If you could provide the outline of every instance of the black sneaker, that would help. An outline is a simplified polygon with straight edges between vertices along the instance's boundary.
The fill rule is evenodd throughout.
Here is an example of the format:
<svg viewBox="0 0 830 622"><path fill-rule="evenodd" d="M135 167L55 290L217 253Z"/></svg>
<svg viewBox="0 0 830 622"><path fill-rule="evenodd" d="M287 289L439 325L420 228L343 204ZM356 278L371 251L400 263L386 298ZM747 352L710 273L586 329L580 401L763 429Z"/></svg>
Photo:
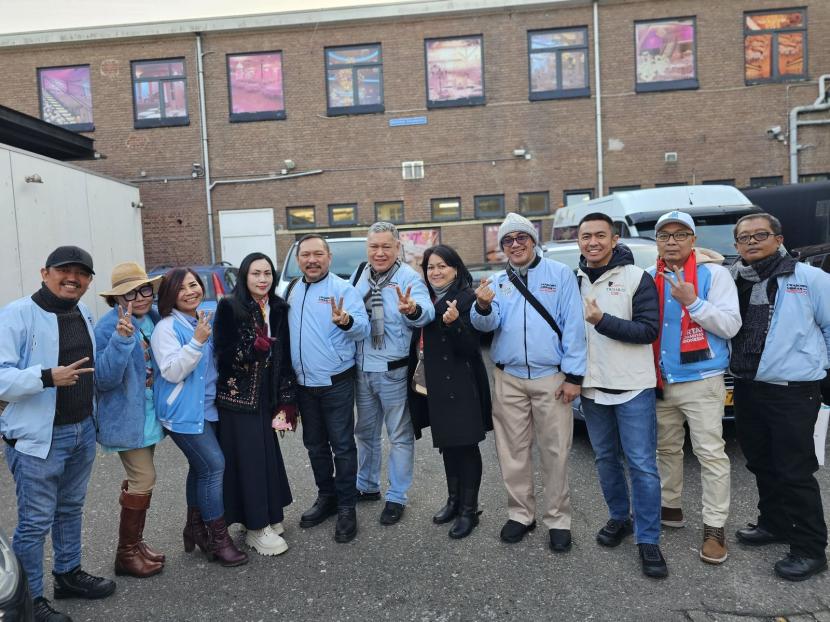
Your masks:
<svg viewBox="0 0 830 622"><path fill-rule="evenodd" d="M525 535L536 528L536 521L533 521L530 525L525 525L517 521L511 519L506 522L500 533L500 538L503 542L511 544L518 543L523 539Z"/></svg>
<svg viewBox="0 0 830 622"><path fill-rule="evenodd" d="M658 544L650 544L643 543L638 544L639 552L642 564L642 570L645 575L652 578L664 578L668 576L668 571L666 563Z"/></svg>
<svg viewBox="0 0 830 622"><path fill-rule="evenodd" d="M335 541L339 543L347 543L355 538L358 530L357 526L356 511L354 507L342 507L338 509L338 513L335 530Z"/></svg>
<svg viewBox="0 0 830 622"><path fill-rule="evenodd" d="M629 519L623 521L614 519L610 519L603 528L601 528L597 534L596 539L599 544L608 547L615 547L619 545L625 537L633 533L633 528L632 521Z"/></svg>
<svg viewBox="0 0 830 622"><path fill-rule="evenodd" d="M791 581L801 581L806 579L827 569L827 561L825 557L817 558L807 558L789 553L787 557L777 562L774 566L774 570L777 575L782 578Z"/></svg>
<svg viewBox="0 0 830 622"><path fill-rule="evenodd" d="M405 506L399 503L387 501L379 519L381 524L386 525L391 525L399 522L405 509Z"/></svg>
<svg viewBox="0 0 830 622"><path fill-rule="evenodd" d="M300 527L305 529L315 526L323 522L332 515L336 514L338 509L336 497L318 496L311 508L301 515Z"/></svg>
<svg viewBox="0 0 830 622"><path fill-rule="evenodd" d="M34 622L72 622L72 619L67 615L52 608L49 601L42 597L38 597L33 600L33 618Z"/></svg>
<svg viewBox="0 0 830 622"><path fill-rule="evenodd" d="M114 581L88 574L79 567L67 573L56 575L53 571L54 581L54 599L74 598L97 599L107 597L115 591L116 585Z"/></svg>
<svg viewBox="0 0 830 622"><path fill-rule="evenodd" d="M356 500L359 502L372 502L381 500L381 495L380 491L369 492L365 492L358 489L356 492Z"/></svg>

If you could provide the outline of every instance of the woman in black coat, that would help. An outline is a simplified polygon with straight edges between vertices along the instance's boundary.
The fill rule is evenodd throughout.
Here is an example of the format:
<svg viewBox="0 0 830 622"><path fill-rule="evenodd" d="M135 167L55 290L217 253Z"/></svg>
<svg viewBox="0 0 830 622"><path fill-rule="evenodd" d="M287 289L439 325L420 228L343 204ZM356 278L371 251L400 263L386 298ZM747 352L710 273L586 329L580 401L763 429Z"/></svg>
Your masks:
<svg viewBox="0 0 830 622"><path fill-rule="evenodd" d="M471 325L469 313L475 299L471 276L457 252L449 246L439 245L426 250L421 266L435 307L435 319L421 330L414 331L410 352L409 407L417 439L424 427L431 426L434 446L442 453L447 480L448 502L433 518L434 523L443 524L456 519L448 535L457 539L468 536L478 523L478 496L482 471L482 462L478 444L492 428L491 405L488 376L483 362L479 343L480 335ZM420 360L422 364L423 377L416 369Z"/></svg>
<svg viewBox="0 0 830 622"><path fill-rule="evenodd" d="M275 294L275 271L271 260L263 253L252 253L242 261L237 282L231 294L218 303L213 333L218 372L216 404L219 412L218 439L225 458L224 487L225 518L228 524L241 523L247 528L246 544L264 555L278 555L289 548L282 537L283 509L293 501L273 421L281 411L287 419L296 421L295 378L291 363L288 324L288 305Z"/></svg>

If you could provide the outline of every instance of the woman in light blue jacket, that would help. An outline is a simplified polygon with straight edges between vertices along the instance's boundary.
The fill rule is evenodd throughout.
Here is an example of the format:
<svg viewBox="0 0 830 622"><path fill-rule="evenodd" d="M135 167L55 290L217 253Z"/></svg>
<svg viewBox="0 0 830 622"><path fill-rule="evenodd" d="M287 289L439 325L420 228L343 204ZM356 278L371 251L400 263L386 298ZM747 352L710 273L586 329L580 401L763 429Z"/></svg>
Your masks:
<svg viewBox="0 0 830 622"><path fill-rule="evenodd" d="M223 488L224 458L216 436L217 410L215 404L217 372L213 354L210 317L197 309L204 296L204 286L196 272L188 268L175 268L166 273L159 291L158 306L162 318L152 335L151 344L155 365L154 397L156 416L188 460L189 468L186 485L188 513L183 535L185 551L191 552L197 544L211 560L218 559L223 566L237 566L248 562L248 556L236 548L228 533L224 515Z"/></svg>
<svg viewBox="0 0 830 622"><path fill-rule="evenodd" d="M120 499L121 511L115 573L143 578L159 573L164 567L165 556L151 548L143 541L143 529L156 477L153 461L155 446L163 437L163 430L155 415L153 400L153 368L149 339L160 316L153 308L153 296L162 277L150 279L140 265L131 261L115 265L112 274L112 289L101 294L113 309L104 315L95 328L96 344L96 385L98 400L98 440L108 452L118 452L126 473L126 479L122 482Z"/></svg>

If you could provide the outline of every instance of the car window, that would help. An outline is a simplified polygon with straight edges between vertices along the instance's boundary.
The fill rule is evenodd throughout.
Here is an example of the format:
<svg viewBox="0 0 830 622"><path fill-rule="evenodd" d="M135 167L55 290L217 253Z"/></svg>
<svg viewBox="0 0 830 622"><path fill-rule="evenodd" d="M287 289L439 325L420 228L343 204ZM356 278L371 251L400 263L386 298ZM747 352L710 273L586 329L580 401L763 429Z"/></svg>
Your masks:
<svg viewBox="0 0 830 622"><path fill-rule="evenodd" d="M213 277L213 273L210 271L199 271L199 275L204 285L205 289L204 296L204 300L216 300L216 291L214 286Z"/></svg>
<svg viewBox="0 0 830 622"><path fill-rule="evenodd" d="M230 291L234 288L237 281L238 275L238 270L235 268L227 268L224 273L225 289L226 293L230 293Z"/></svg>

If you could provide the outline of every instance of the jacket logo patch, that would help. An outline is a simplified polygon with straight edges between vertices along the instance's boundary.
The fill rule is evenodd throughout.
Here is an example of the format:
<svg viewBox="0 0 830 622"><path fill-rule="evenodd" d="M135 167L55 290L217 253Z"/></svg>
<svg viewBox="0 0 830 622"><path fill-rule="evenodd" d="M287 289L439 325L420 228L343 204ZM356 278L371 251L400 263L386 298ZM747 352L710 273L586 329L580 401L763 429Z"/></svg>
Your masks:
<svg viewBox="0 0 830 622"><path fill-rule="evenodd" d="M808 289L807 285L803 284L795 283L787 283L785 287L786 293L795 294L808 295Z"/></svg>
<svg viewBox="0 0 830 622"><path fill-rule="evenodd" d="M618 296L626 293L626 289L624 285L618 284L615 285L613 281L608 281L606 288L606 291L609 295Z"/></svg>
<svg viewBox="0 0 830 622"><path fill-rule="evenodd" d="M506 283L499 283L499 288L503 296L509 296L513 293L515 288L512 284Z"/></svg>
<svg viewBox="0 0 830 622"><path fill-rule="evenodd" d="M550 283L542 283L539 289L540 293L554 294L557 290L557 285Z"/></svg>
<svg viewBox="0 0 830 622"><path fill-rule="evenodd" d="M318 296L318 303L329 305L331 304L332 298L331 296Z"/></svg>

